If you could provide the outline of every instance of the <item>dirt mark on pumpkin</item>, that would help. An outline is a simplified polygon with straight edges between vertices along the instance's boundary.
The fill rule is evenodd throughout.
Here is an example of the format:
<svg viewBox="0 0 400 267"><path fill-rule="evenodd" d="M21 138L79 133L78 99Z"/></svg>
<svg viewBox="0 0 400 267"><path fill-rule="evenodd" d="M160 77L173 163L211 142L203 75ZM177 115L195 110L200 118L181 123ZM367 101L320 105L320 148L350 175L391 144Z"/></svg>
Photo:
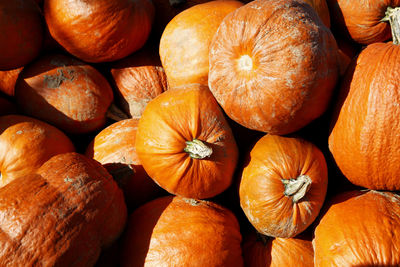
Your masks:
<svg viewBox="0 0 400 267"><path fill-rule="evenodd" d="M44 75L44 85L48 88L53 88L51 89L59 88L59 87L64 81L68 81L72 82L75 78L74 73L72 70L66 70L68 74L69 78L65 76L63 71L62 69L58 69L56 75Z"/></svg>

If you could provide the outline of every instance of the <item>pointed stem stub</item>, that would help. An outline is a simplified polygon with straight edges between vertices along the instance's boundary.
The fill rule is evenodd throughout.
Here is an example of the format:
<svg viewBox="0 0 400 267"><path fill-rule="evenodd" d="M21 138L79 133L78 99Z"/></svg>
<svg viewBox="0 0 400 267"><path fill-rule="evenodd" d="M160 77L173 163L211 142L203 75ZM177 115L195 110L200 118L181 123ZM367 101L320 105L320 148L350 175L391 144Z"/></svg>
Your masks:
<svg viewBox="0 0 400 267"><path fill-rule="evenodd" d="M284 191L284 195L290 197L292 197L292 202L296 203L302 199L306 194L310 188L312 181L309 176L305 175L301 175L296 178L287 179L283 179L281 180L284 185L285 190Z"/></svg>
<svg viewBox="0 0 400 267"><path fill-rule="evenodd" d="M186 146L184 149L184 151L188 153L191 158L196 159L203 159L211 156L213 151L211 147L208 146L203 142L197 139L193 139L192 141L186 141Z"/></svg>

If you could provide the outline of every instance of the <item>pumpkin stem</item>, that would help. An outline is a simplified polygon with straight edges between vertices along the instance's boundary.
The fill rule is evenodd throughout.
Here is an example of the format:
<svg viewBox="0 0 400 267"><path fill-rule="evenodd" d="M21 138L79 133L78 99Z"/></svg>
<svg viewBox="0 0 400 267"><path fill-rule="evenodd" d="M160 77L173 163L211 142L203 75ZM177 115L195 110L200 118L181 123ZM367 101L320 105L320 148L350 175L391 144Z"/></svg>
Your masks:
<svg viewBox="0 0 400 267"><path fill-rule="evenodd" d="M120 121L125 119L129 119L129 117L120 109L113 103L112 103L108 109L106 115L106 117L115 121Z"/></svg>
<svg viewBox="0 0 400 267"><path fill-rule="evenodd" d="M170 6L175 7L181 6L182 5L186 3L188 1L184 0L169 0Z"/></svg>
<svg viewBox="0 0 400 267"><path fill-rule="evenodd" d="M393 7L388 7L385 13L385 17L380 20L383 22L389 22L390 24L392 35L393 44L397 45L400 44L400 7L392 8Z"/></svg>
<svg viewBox="0 0 400 267"><path fill-rule="evenodd" d="M294 179L293 178L289 179L283 179L281 180L285 187L284 194L286 196L292 197L292 202L296 203L304 197L310 188L312 181L309 176L305 175L301 175Z"/></svg>
<svg viewBox="0 0 400 267"><path fill-rule="evenodd" d="M186 146L184 149L184 151L188 153L191 158L196 159L203 159L207 157L210 157L213 151L212 152L212 148L206 145L201 141L197 139L193 139L193 141L186 141Z"/></svg>

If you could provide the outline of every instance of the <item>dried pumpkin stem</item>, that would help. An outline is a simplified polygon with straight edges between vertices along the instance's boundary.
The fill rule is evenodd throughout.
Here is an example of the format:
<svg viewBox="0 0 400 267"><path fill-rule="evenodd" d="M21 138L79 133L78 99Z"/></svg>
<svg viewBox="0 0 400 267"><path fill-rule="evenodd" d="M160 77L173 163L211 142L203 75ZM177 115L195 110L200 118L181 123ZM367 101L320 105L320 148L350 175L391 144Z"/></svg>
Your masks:
<svg viewBox="0 0 400 267"><path fill-rule="evenodd" d="M191 158L198 159L203 159L207 157L210 157L212 153L213 152L211 147L207 146L206 144L201 141L197 139L193 139L192 141L186 141L186 146L184 149L184 151L188 153Z"/></svg>
<svg viewBox="0 0 400 267"><path fill-rule="evenodd" d="M289 179L283 179L281 180L284 185L285 189L284 192L285 196L293 197L292 198L292 202L296 203L304 197L310 188L312 181L309 176L305 175L301 175L294 179L293 178Z"/></svg>
<svg viewBox="0 0 400 267"><path fill-rule="evenodd" d="M393 43L397 45L400 44L400 7L394 7L396 8L388 7L385 13L385 17L380 20L384 22L389 22L390 24L392 35L392 37Z"/></svg>
<svg viewBox="0 0 400 267"><path fill-rule="evenodd" d="M108 109L106 115L106 117L115 121L119 121L130 118L126 115L126 114L113 103L112 103Z"/></svg>

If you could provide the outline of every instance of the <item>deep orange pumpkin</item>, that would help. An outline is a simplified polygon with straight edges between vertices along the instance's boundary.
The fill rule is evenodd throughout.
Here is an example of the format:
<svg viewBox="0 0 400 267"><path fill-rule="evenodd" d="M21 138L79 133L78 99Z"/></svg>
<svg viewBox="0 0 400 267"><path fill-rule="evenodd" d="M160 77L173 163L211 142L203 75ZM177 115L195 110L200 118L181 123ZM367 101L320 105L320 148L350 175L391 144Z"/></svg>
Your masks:
<svg viewBox="0 0 400 267"><path fill-rule="evenodd" d="M172 88L191 83L197 83L208 86L209 56L209 49L211 41L220 23L225 16L243 5L240 1L212 1L194 6L187 9L180 13L171 20L166 27L161 37L159 50L161 61L166 73L169 87Z"/></svg>
<svg viewBox="0 0 400 267"><path fill-rule="evenodd" d="M144 168L151 178L163 188L169 192L181 196L199 199L212 197L222 192L231 184L238 157L238 150L230 128L220 108L207 87L194 84L177 90L168 90L149 102L144 111L140 120L136 137L136 151Z"/></svg>
<svg viewBox="0 0 400 267"><path fill-rule="evenodd" d="M17 0L12 1L0 1L0 30L1 34L0 39L0 70L7 70L21 67L32 61L39 53L42 46L42 42L44 29L41 12L39 6L32 0Z"/></svg>
<svg viewBox="0 0 400 267"><path fill-rule="evenodd" d="M400 113L398 85L400 81L398 75L400 52L400 47L391 43L376 43L368 46L363 50L355 61L349 67L341 87L341 91L333 120L333 128L329 137L329 148L339 168L349 181L356 185L371 189L386 190L400 190L400 181L398 177L400 167L398 163L400 159L400 138L395 130L399 124Z"/></svg>
<svg viewBox="0 0 400 267"><path fill-rule="evenodd" d="M326 210L315 230L313 243L315 255L315 266L400 266L400 198L397 194L390 192L366 191L350 191L334 197L327 206Z"/></svg>
<svg viewBox="0 0 400 267"><path fill-rule="evenodd" d="M116 0L112 1L106 0L53 0L44 2L44 14L50 32L54 39L64 47L71 54L87 62L98 62L113 61L124 57L141 48L146 41L149 35L154 14L154 6L150 0Z"/></svg>
<svg viewBox="0 0 400 267"><path fill-rule="evenodd" d="M102 248L110 246L120 235L125 225L127 214L122 192L104 168L95 161L77 153L68 153L55 156L41 166L38 171L18 178L0 189L0 248L0 266L94 266Z"/></svg>
<svg viewBox="0 0 400 267"><path fill-rule="evenodd" d="M326 0L303 0L307 3L313 7L313 8L317 13L323 22L325 26L330 27L330 15L328 7Z"/></svg>
<svg viewBox="0 0 400 267"><path fill-rule="evenodd" d="M147 174L143 168L142 164L137 156L135 147L136 133L139 119L127 119L112 124L98 133L94 139L89 145L85 154L89 157L94 159L101 163L110 173L124 192L125 200L129 208L133 209L161 195L161 189Z"/></svg>
<svg viewBox="0 0 400 267"><path fill-rule="evenodd" d="M4 186L16 178L36 171L42 164L55 155L75 151L74 145L66 135L55 127L43 122L29 117L18 115L0 116L0 187Z"/></svg>
<svg viewBox="0 0 400 267"><path fill-rule="evenodd" d="M116 62L111 65L111 73L117 94L118 102L125 113L129 115L130 117L139 119L147 103L158 95L167 90L167 79L158 55L158 48L147 45L144 48L130 56Z"/></svg>
<svg viewBox="0 0 400 267"><path fill-rule="evenodd" d="M248 128L273 134L286 134L300 129L318 117L326 110L338 78L338 50L334 37L328 28L324 26L314 10L307 4L302 1L290 0L268 0L260 1L256 0L249 3L226 16L220 25L214 37L210 47L210 55L209 86L213 94L228 116L240 124Z"/></svg>
<svg viewBox="0 0 400 267"><path fill-rule="evenodd" d="M134 266L205 266L209 267L228 266L232 267L243 266L242 251L240 245L242 239L238 223L233 213L223 207L208 201L202 201L173 196L167 196L147 203L136 210L130 215L125 233L123 237L122 260L121 264L123 267Z"/></svg>
<svg viewBox="0 0 400 267"><path fill-rule="evenodd" d="M23 69L23 67L22 67L10 70L8 70L0 71L0 91L10 96L14 96L15 87L17 79L18 79L19 75Z"/></svg>
<svg viewBox="0 0 400 267"><path fill-rule="evenodd" d="M327 190L327 168L324 156L320 150L310 142L297 138L284 137L271 135L265 135L256 144L251 151L244 168L239 187L240 205L252 225L261 233L268 236L288 238L296 236L303 231L315 220L323 204Z"/></svg>
<svg viewBox="0 0 400 267"><path fill-rule="evenodd" d="M66 55L56 54L47 54L25 68L17 81L15 91L15 98L20 109L26 114L40 119L54 125L63 130L69 133L87 133L98 129L104 125L106 121L106 113L113 99L113 93L110 85L103 75L93 67L81 61Z"/></svg>

